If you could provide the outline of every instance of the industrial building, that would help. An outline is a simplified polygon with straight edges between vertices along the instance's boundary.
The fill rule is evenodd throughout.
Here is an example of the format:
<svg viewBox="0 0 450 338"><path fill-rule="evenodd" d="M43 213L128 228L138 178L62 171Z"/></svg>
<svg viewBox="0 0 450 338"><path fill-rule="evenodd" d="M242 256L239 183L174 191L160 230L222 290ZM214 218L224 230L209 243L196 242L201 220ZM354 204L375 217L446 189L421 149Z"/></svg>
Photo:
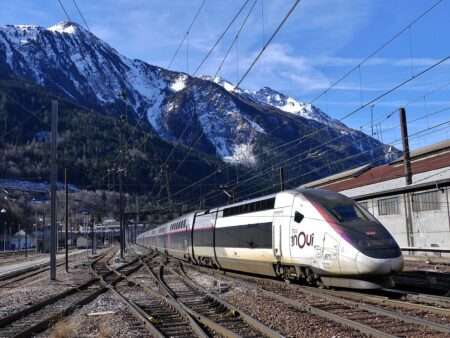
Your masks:
<svg viewBox="0 0 450 338"><path fill-rule="evenodd" d="M361 205L365 207L385 225L398 242L402 248L428 249L435 249L444 252L450 250L450 218L449 197L450 175L450 140L415 150L410 154L411 172L411 184L407 184L403 157L388 164L374 167L369 164L306 184L304 187L322 188L341 193L356 200Z"/></svg>

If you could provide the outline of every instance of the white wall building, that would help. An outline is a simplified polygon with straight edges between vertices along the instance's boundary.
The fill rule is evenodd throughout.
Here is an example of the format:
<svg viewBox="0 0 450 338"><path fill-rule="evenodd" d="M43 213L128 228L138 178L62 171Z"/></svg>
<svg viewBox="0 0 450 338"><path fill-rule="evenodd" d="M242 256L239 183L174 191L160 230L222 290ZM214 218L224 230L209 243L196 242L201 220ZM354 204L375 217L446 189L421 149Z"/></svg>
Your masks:
<svg viewBox="0 0 450 338"><path fill-rule="evenodd" d="M403 160L399 159L389 164L375 167L367 165L344 172L306 184L304 187L313 187L322 188L342 193L354 199L364 206L386 226L402 248L410 247L425 249L433 248L444 250L450 250L450 209L449 205L450 173L450 141L446 141L411 152L412 184L407 186L405 179Z"/></svg>

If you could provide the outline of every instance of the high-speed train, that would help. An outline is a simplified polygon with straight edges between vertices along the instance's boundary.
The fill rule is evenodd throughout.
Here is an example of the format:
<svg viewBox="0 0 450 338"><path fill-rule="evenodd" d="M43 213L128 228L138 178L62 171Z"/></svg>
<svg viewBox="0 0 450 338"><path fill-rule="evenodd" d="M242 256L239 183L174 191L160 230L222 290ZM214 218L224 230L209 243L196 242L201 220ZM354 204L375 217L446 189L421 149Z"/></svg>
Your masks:
<svg viewBox="0 0 450 338"><path fill-rule="evenodd" d="M320 189L296 189L212 209L189 213L138 236L138 243L179 259L189 261L195 264L216 268L290 279L302 279L311 284L339 287L367 289L391 286L390 277L392 273L400 271L403 266L403 259L399 246L385 227L366 210L350 199L340 194Z"/></svg>

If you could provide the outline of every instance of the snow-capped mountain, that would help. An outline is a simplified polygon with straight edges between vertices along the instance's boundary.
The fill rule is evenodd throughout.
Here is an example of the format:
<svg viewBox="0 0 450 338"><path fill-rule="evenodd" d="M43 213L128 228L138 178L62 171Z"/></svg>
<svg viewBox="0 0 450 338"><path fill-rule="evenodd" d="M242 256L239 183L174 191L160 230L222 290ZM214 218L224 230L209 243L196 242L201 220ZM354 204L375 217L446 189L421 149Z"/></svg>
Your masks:
<svg viewBox="0 0 450 338"><path fill-rule="evenodd" d="M287 96L269 87L264 87L256 91L249 91L244 89L238 88L230 82L220 77L203 76L202 78L213 82L221 86L230 93L241 95L257 103L270 106L295 115L314 120L318 122L336 127L346 128L346 126L340 122L332 118L323 112L317 107L308 103L301 102L289 96Z"/></svg>
<svg viewBox="0 0 450 338"><path fill-rule="evenodd" d="M306 153L302 158L309 158L311 167L319 165L323 159L317 159L315 150L309 153L304 150L315 149L323 142L336 138L335 142L324 145L320 152L327 153L327 160L360 153L357 157L344 163L343 168L369 160L380 161L389 159L388 148L369 136L349 128L328 116L315 106L301 102L267 87L254 92L238 88L223 79L205 77L197 78L183 73L171 71L126 57L77 23L63 22L48 28L26 25L0 27L0 76L25 79L91 108L112 115L122 114L125 110L148 122L153 130L164 140L178 143L215 156L227 162L237 162L250 166L257 164L262 160L256 155L274 146L300 138L316 130L320 130L317 135L297 143L282 155L287 158L293 154Z"/></svg>

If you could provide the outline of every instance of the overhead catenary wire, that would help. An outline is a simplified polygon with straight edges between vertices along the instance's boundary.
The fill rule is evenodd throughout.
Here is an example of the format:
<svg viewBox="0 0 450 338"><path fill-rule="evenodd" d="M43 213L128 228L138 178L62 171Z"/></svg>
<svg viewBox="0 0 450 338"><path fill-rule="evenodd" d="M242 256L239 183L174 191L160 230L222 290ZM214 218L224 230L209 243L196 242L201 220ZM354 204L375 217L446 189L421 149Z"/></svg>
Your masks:
<svg viewBox="0 0 450 338"><path fill-rule="evenodd" d="M450 59L450 54L434 63L425 69L418 73L405 80L381 94L374 98L357 108L349 112L339 119L340 122L355 114L365 108L375 103L381 99L402 87L414 80L429 72ZM274 147L276 149L287 144L291 144L299 140L311 137L328 128L328 126L325 126L314 131L297 139L291 140L281 145ZM260 171L259 173L249 177L250 179L261 176L264 173ZM238 184L241 185L243 181Z"/></svg>
<svg viewBox="0 0 450 338"><path fill-rule="evenodd" d="M450 120L440 123L435 125L431 127L425 128L417 132L410 135L409 138L411 139L419 136L423 137L423 133L430 131L449 124ZM295 176L287 180L285 183L288 183L292 181L297 180L319 170L324 168L325 166L313 169L307 173L303 173L297 176ZM334 163L340 163L346 160L351 159L355 157L360 156L366 153L373 151L373 149L369 149L362 152L351 155L345 158L339 160ZM265 188L247 195L241 198L246 198L254 195L261 192L268 190L270 188ZM401 138L391 141L390 144L394 144L401 143ZM381 159L384 155L382 154L377 158ZM382 144L376 148L386 146Z"/></svg>
<svg viewBox="0 0 450 338"><path fill-rule="evenodd" d="M76 8L84 24L88 31L90 31L90 28L85 17L82 12L79 6L78 5L76 0L73 0L74 5Z"/></svg>
<svg viewBox="0 0 450 338"><path fill-rule="evenodd" d="M202 0L202 2L195 14L183 37L174 53L167 67L168 68L170 69L180 50L190 33L192 28L200 14L206 2L206 0Z"/></svg>
<svg viewBox="0 0 450 338"><path fill-rule="evenodd" d="M61 0L57 0L66 17L68 21L72 21L66 9Z"/></svg>
<svg viewBox="0 0 450 338"><path fill-rule="evenodd" d="M254 0L247 14L242 23L233 40L225 54L218 68L215 73L214 78L218 76L218 75L221 71L225 62L229 55L232 49L238 40L250 16L253 11L258 0Z"/></svg>
<svg viewBox="0 0 450 338"><path fill-rule="evenodd" d="M383 97L389 93L399 88L407 83L433 69L437 66L441 64L450 58L450 55L440 60L418 74L396 86L392 88L386 92L378 96L377 98ZM246 179L239 182L236 186L242 186L243 184L262 176L266 174L268 170L272 170L269 168L258 173ZM300 155L295 155L295 156L286 160L279 164L279 166L285 165L299 156ZM327 128L322 128L315 131L303 137L302 138L314 135L323 130ZM352 115L358 111L362 109L361 107L345 115L344 118L346 118ZM366 103L364 106L370 105L370 103ZM369 102L375 102L374 99ZM384 146L384 144L380 146Z"/></svg>
<svg viewBox="0 0 450 338"><path fill-rule="evenodd" d="M342 117L337 120L341 122L352 116L362 110L377 102L386 96L392 93L414 80L420 77L442 64L450 59L450 55L448 55L428 67L420 72L405 80L386 91L351 111L346 114ZM301 137L297 138L276 146L268 151L270 152L278 149L285 146L313 136L324 130L328 128L328 126L324 126L323 128L319 128L308 134Z"/></svg>
<svg viewBox="0 0 450 338"><path fill-rule="evenodd" d="M434 130L450 123L450 120L443 123L438 124L421 130L415 133L410 135L411 139L418 137L423 137L423 134ZM312 173L320 170L326 167L328 165L323 165L325 166L315 168L308 172L290 178L284 183L289 183L311 174ZM247 194L240 197L239 201L241 201L250 198L250 197L275 188L271 186ZM340 163L352 159L356 158L372 151L374 149L369 149L362 152L356 153L358 154L353 154L337 161L334 163ZM390 142L392 144L401 144L401 138ZM383 153L374 160L383 159L384 157ZM208 200L218 197L216 196L212 196L207 199ZM384 147L382 144L377 147ZM195 201L192 203L195 204Z"/></svg>
<svg viewBox="0 0 450 338"><path fill-rule="evenodd" d="M193 76L197 76L196 75L206 61L210 56L215 49L226 34L245 8L250 1L251 0L246 0L244 3L235 14L232 19L213 45L209 50L196 69L193 74Z"/></svg>
<svg viewBox="0 0 450 338"><path fill-rule="evenodd" d="M367 56L360 62L345 73L335 81L328 87L323 91L314 97L309 103L314 103L326 94L332 89L344 80L351 74L363 65L388 46L394 41L407 31L413 26L444 1L445 0L437 0L433 5L429 7L424 11L407 24L406 26L396 33L389 39Z"/></svg>
<svg viewBox="0 0 450 338"><path fill-rule="evenodd" d="M287 20L294 11L297 6L300 2L300 0L295 0L294 4L292 6L288 12L275 30L272 34L271 36L257 55L236 85L236 88L239 88L241 84L245 79L250 72L258 61L264 52L281 29Z"/></svg>

